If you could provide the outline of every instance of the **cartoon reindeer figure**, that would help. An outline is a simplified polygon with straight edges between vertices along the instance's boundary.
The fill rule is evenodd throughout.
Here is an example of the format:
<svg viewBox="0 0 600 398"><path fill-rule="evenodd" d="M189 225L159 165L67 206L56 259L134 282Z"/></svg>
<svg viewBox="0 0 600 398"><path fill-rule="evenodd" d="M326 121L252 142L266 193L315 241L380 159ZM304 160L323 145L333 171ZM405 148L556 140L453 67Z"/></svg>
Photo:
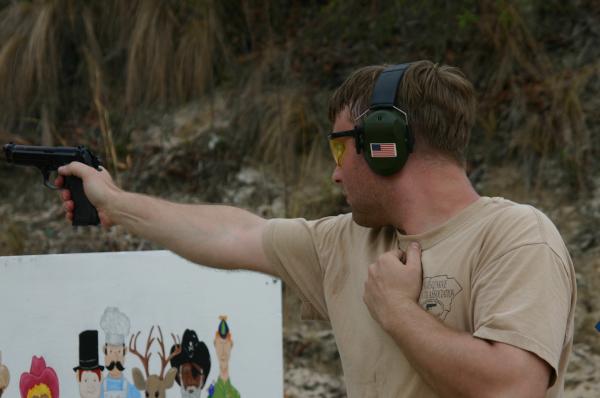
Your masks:
<svg viewBox="0 0 600 398"><path fill-rule="evenodd" d="M8 385L10 380L10 374L8 368L4 365L2 363L2 354L0 350L0 398Z"/></svg>
<svg viewBox="0 0 600 398"><path fill-rule="evenodd" d="M173 385L178 371L174 368L169 369L165 376L164 372L172 357L179 354L181 350L176 350L168 356L166 354L163 335L160 326L157 326L159 337L157 338L153 337L154 325L149 332L144 355L137 351L137 340L141 332L140 330L135 336L131 336L129 344L129 351L140 359L144 367L145 373L145 378L140 368L133 368L132 373L135 386L141 391L145 391L145 396L151 398L166 398L166 389L170 389ZM159 355L161 362L161 370L159 375L149 375L149 361L152 354L150 351L151 347L156 339L160 349ZM172 336L176 344L177 342L173 334Z"/></svg>

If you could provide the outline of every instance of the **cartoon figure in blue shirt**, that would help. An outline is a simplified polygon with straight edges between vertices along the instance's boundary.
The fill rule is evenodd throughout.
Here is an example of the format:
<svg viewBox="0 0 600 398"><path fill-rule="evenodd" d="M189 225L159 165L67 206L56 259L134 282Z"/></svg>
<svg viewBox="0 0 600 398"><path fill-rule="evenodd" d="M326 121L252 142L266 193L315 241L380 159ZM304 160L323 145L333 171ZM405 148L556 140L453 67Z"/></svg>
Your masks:
<svg viewBox="0 0 600 398"><path fill-rule="evenodd" d="M108 307L102 316L100 325L105 334L105 344L104 348L105 362L105 366L109 373L102 382L101 393L101 398L141 398L141 395L134 385L127 381L123 374L124 366L124 360L126 352L125 338L129 335L130 327L130 322L129 318L115 307Z"/></svg>

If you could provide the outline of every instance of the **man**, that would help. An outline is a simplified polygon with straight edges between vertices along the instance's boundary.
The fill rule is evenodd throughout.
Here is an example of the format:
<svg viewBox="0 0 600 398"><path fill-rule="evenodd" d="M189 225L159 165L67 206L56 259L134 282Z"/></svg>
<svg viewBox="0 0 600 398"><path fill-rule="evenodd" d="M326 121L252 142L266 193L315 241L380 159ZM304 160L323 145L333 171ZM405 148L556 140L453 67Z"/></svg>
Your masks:
<svg viewBox="0 0 600 398"><path fill-rule="evenodd" d="M233 342L226 316L221 316L217 332L215 333L214 344L215 349L219 363L219 375L216 383L211 384L209 391L209 398L240 398L240 394L236 388L233 385L229 376L229 364Z"/></svg>
<svg viewBox="0 0 600 398"><path fill-rule="evenodd" d="M210 354L208 348L204 342L199 340L195 331L190 329L185 329L182 337L181 344L176 344L172 346L170 352L172 356L175 351L180 350L179 354L173 356L170 361L171 366L177 370L177 372L175 380L180 387L182 398L199 398L201 394L211 369L211 363Z"/></svg>
<svg viewBox="0 0 600 398"><path fill-rule="evenodd" d="M105 333L105 342L104 351L106 368L109 372L105 378L101 385L101 398L141 398L140 391L131 383L126 379L122 372L125 370L124 364L126 352L125 339L129 335L130 327L130 323L129 318L116 307L107 307L104 312L101 319L100 325Z"/></svg>
<svg viewBox="0 0 600 398"><path fill-rule="evenodd" d="M77 382L79 384L80 398L99 398L101 393L102 372L104 367L99 365L98 344L98 334L97 330L87 330L79 333L79 366L72 368L76 373Z"/></svg>
<svg viewBox="0 0 600 398"><path fill-rule="evenodd" d="M98 209L104 226L116 223L197 263L224 268L245 268L278 276L297 289L305 302L303 315L330 319L339 349L349 397L398 397L469 396L562 397L565 370L572 343L576 290L573 266L562 239L551 222L536 209L499 198L479 197L465 173L465 153L475 116L476 101L472 85L458 69L421 61L397 67L372 66L355 71L332 95L329 115L334 128L329 137L336 164L332 179L342 187L353 213L319 220L265 220L242 210L224 206L188 206L125 192L116 187L106 171L98 172L75 162L58 170L60 174L83 177L86 194ZM62 194L68 219L72 219L73 203L67 190ZM385 139L388 127L395 133Z"/></svg>

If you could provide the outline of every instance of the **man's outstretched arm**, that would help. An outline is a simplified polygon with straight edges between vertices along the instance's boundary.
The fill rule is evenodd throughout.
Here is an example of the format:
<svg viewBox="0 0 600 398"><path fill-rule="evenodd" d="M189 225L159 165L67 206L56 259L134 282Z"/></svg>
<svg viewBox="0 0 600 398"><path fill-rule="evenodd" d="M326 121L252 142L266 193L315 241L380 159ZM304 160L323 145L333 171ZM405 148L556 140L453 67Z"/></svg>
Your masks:
<svg viewBox="0 0 600 398"><path fill-rule="evenodd" d="M267 260L262 247L262 234L266 224L266 220L242 209L228 206L214 205L193 205L179 204L148 196L124 191L117 187L105 168L100 172L80 163L74 162L58 169L60 175L55 182L60 188L63 183L63 176L74 175L82 178L86 195L98 211L103 226L120 225L132 233L157 243L191 261L208 266L229 269L248 269L277 276ZM67 219L72 219L74 205L68 190L62 190L62 197Z"/></svg>

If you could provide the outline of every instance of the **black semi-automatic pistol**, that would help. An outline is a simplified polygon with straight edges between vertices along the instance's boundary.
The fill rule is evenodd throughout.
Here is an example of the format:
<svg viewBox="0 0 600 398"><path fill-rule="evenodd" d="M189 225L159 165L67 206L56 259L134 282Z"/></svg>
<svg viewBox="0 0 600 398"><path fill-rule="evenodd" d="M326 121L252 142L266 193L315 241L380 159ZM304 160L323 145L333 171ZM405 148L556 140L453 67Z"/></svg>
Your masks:
<svg viewBox="0 0 600 398"><path fill-rule="evenodd" d="M83 146L68 147L27 146L10 143L4 146L4 151L8 162L20 165L37 167L41 171L44 181L44 185L52 189L59 189L49 182L50 173L56 171L59 167L70 163L76 161L83 163L100 171L101 162L93 153ZM76 226L89 225L98 225L100 222L96 208L90 203L84 192L82 180L74 176L64 176L64 188L70 190L74 206L72 225Z"/></svg>

